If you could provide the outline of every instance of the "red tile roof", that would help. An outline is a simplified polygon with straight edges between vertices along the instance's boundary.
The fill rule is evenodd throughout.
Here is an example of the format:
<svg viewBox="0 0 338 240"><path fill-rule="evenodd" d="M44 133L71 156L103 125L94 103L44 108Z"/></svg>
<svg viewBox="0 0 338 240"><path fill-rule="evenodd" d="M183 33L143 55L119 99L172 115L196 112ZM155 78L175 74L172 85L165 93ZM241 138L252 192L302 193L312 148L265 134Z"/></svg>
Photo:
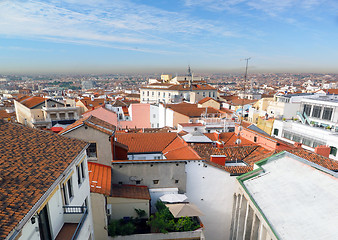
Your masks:
<svg viewBox="0 0 338 240"><path fill-rule="evenodd" d="M286 151L289 152L300 157L305 159L309 161L317 164L330 170L338 172L338 161L334 160L331 159L307 150L300 148L296 148L298 149L288 150Z"/></svg>
<svg viewBox="0 0 338 240"><path fill-rule="evenodd" d="M96 99L93 100L95 101L90 100L92 99L87 97L85 98L84 98L80 100L79 101L83 103L88 109L90 108L94 108L99 106L104 105L105 101L106 100L102 98Z"/></svg>
<svg viewBox="0 0 338 240"><path fill-rule="evenodd" d="M238 139L238 136L233 132L228 132L220 133L218 136L216 132L213 133L206 133L203 135L207 136L210 140L215 141L219 141L224 142L225 147L226 146L230 146L255 145L254 143L242 137L239 137L241 140L241 144L236 144L236 140Z"/></svg>
<svg viewBox="0 0 338 240"><path fill-rule="evenodd" d="M42 103L46 100L46 99L42 97L30 96L32 97L27 97L26 99L26 97L22 99L20 99L20 103L27 107L28 108L33 108L33 107Z"/></svg>
<svg viewBox="0 0 338 240"><path fill-rule="evenodd" d="M117 127L100 119L94 116L90 115L90 116L83 118L80 119L75 122L67 127L59 133L59 134L63 135L70 131L71 131L77 128L77 127L85 125L93 128L109 135L113 135Z"/></svg>
<svg viewBox="0 0 338 240"><path fill-rule="evenodd" d="M167 104L166 106L176 112L189 117L199 117L204 113L207 111L207 113L221 113L220 111L212 107L208 107L198 108L197 104L179 103L181 104Z"/></svg>
<svg viewBox="0 0 338 240"><path fill-rule="evenodd" d="M94 193L99 193L108 196L111 194L112 183L111 180L111 175L112 171L110 166L103 165L98 163L88 162L89 181L90 187L90 191Z"/></svg>
<svg viewBox="0 0 338 240"><path fill-rule="evenodd" d="M182 138L176 136L175 140L170 143L162 152L166 158L166 159L171 160L196 160L201 159L197 153L190 147L188 145Z"/></svg>
<svg viewBox="0 0 338 240"><path fill-rule="evenodd" d="M88 144L79 140L67 138L53 133L30 128L18 124L6 123L0 122L0 239L4 239L25 216L52 185L58 177L62 175L66 169L84 149Z"/></svg>
<svg viewBox="0 0 338 240"><path fill-rule="evenodd" d="M155 133L117 133L116 135L117 141L129 147L129 153L144 153L161 152L175 139L177 135L176 133L168 132L159 132Z"/></svg>
<svg viewBox="0 0 338 240"><path fill-rule="evenodd" d="M129 198L136 199L141 199L150 200L150 196L149 192L148 187L139 185L127 185L113 184L112 189L111 197Z"/></svg>
<svg viewBox="0 0 338 240"><path fill-rule="evenodd" d="M333 94L338 94L338 89L323 89L326 93Z"/></svg>
<svg viewBox="0 0 338 240"><path fill-rule="evenodd" d="M202 104L210 100L217 102L216 100L210 97L206 97L204 98L198 102L198 104Z"/></svg>

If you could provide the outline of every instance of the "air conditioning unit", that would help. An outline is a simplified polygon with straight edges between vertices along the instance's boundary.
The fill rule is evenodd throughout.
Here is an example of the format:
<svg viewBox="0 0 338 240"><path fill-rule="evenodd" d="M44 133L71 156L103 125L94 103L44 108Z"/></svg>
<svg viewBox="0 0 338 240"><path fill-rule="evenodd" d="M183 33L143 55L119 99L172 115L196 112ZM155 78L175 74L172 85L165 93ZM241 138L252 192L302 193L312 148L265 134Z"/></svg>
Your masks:
<svg viewBox="0 0 338 240"><path fill-rule="evenodd" d="M112 205L111 204L107 204L107 210L106 208L107 214L108 216L112 215Z"/></svg>

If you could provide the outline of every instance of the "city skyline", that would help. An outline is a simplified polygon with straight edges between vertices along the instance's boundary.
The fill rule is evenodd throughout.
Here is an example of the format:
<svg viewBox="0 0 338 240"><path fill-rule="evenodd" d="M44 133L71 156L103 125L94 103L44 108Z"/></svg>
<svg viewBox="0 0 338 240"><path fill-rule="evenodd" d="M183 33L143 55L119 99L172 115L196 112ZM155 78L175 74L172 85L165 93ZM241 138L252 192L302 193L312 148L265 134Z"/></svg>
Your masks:
<svg viewBox="0 0 338 240"><path fill-rule="evenodd" d="M324 1L314 0L281 1L259 0L254 1L242 0L181 0L173 1L165 0L151 1L131 0L117 1L99 0L82 0L8 1L0 1L0 74L13 73L101 73L124 72L174 72L183 71L189 64L196 72L243 72L245 65L244 58L251 57L249 72L320 72L337 73L338 40L338 2L331 0Z"/></svg>

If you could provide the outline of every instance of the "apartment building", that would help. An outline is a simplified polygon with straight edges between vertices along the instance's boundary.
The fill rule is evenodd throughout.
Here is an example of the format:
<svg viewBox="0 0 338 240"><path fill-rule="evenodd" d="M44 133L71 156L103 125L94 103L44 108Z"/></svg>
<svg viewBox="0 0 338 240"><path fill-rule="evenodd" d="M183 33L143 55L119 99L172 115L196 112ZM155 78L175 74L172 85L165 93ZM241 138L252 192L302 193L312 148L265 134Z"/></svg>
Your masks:
<svg viewBox="0 0 338 240"><path fill-rule="evenodd" d="M140 103L168 103L181 101L183 100L190 101L194 99L193 103L195 103L195 99L198 101L206 97L210 97L215 99L218 97L218 93L217 89L205 83L197 83L199 84L191 83L176 84L164 83L154 83L140 88ZM196 96L191 97L192 94Z"/></svg>
<svg viewBox="0 0 338 240"><path fill-rule="evenodd" d="M338 177L337 173L321 166L317 164L296 156L287 152L281 152L281 153L259 162L255 170L237 178L239 183L233 197L233 209L230 239L325 239L336 239L338 232L336 225L334 223L338 221L338 216L334 210L338 203Z"/></svg>
<svg viewBox="0 0 338 240"><path fill-rule="evenodd" d="M80 108L75 106L75 101L70 99L60 102L53 99L34 96L26 96L14 102L15 110L16 114L16 118L18 122L33 128L50 128L57 123L62 124L71 124L79 118L79 114Z"/></svg>
<svg viewBox="0 0 338 240"><path fill-rule="evenodd" d="M0 163L0 239L36 240L41 239L45 240L60 239L64 240L77 239L94 239L91 207L90 206L90 191L86 153L87 143L78 140L66 138L52 133L34 129L18 124L0 122L0 142L1 146Z"/></svg>

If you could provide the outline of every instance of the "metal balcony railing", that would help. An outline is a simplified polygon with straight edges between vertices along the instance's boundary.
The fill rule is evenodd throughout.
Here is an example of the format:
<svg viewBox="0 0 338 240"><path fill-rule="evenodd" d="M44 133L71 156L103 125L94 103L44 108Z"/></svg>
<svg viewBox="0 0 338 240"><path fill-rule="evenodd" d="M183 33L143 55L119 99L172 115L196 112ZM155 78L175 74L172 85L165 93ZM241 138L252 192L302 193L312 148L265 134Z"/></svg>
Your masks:
<svg viewBox="0 0 338 240"><path fill-rule="evenodd" d="M88 214L88 210L86 206L63 206L65 223L76 223L78 224L76 229L71 239L72 240L78 239L77 238L86 219Z"/></svg>

